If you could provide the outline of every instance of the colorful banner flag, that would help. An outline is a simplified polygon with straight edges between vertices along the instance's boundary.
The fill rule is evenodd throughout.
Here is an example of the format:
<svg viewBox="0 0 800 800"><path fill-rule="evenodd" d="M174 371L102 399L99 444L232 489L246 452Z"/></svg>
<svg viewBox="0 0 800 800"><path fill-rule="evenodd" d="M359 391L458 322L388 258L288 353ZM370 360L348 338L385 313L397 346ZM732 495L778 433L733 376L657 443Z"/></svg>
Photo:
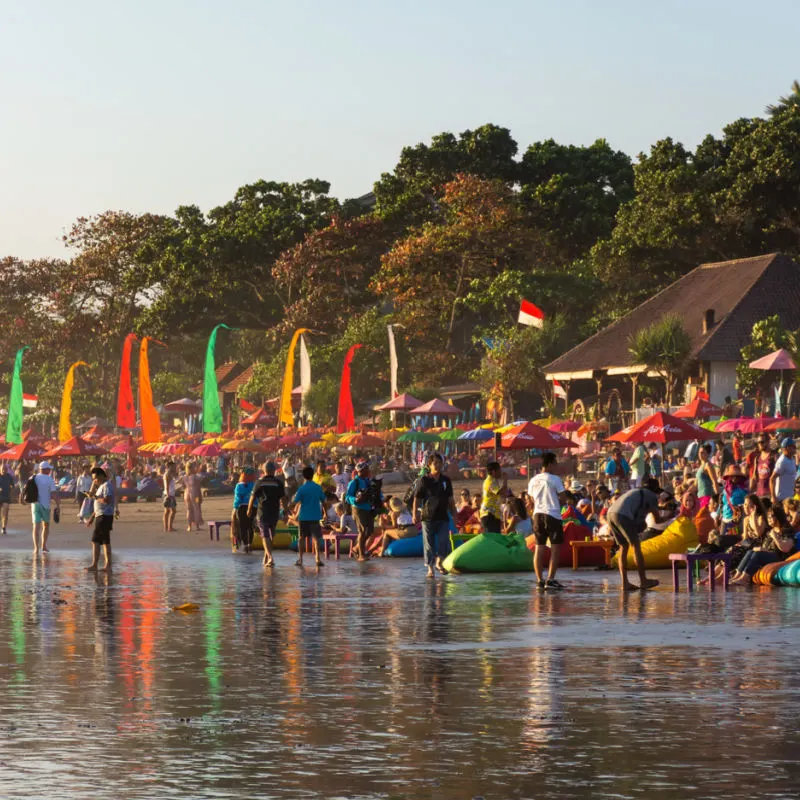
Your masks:
<svg viewBox="0 0 800 800"><path fill-rule="evenodd" d="M533 303L522 298L520 305L518 320L520 324L541 328L543 327L544 316L544 312Z"/></svg>
<svg viewBox="0 0 800 800"><path fill-rule="evenodd" d="M301 413L306 414L306 396L311 387L311 366L309 353L306 346L305 337L301 335L300 340L300 375L301 397Z"/></svg>
<svg viewBox="0 0 800 800"><path fill-rule="evenodd" d="M141 419L142 437L145 443L156 442L160 441L161 431L160 420L158 412L154 405L150 375L148 347L150 341L163 346L161 342L146 336L141 341L139 360L138 386L139 394L139 411Z"/></svg>
<svg viewBox="0 0 800 800"><path fill-rule="evenodd" d="M19 444L23 442L22 435L23 413L23 390L21 378L21 370L23 355L28 346L24 346L17 351L16 355L9 400L8 415L6 433L6 442L12 444Z"/></svg>
<svg viewBox="0 0 800 800"><path fill-rule="evenodd" d="M389 350L390 360L390 382L391 398L398 396L398 363L393 325L388 325Z"/></svg>
<svg viewBox="0 0 800 800"><path fill-rule="evenodd" d="M131 358L133 345L139 338L132 333L126 336L123 347L117 403L117 414L116 423L119 427L131 429L136 428L136 415L133 398L131 372Z"/></svg>
<svg viewBox="0 0 800 800"><path fill-rule="evenodd" d="M355 418L352 400L351 389L351 364L356 350L363 346L360 344L355 344L348 351L345 357L343 366L338 408L337 423L337 433L344 433L353 429L355 422Z"/></svg>
<svg viewBox="0 0 800 800"><path fill-rule="evenodd" d="M213 330L209 338L206 353L203 389L203 431L209 433L221 433L223 429L222 411L219 400L218 384L216 379L215 356L215 349L218 331L221 327L230 330L235 330L224 324L218 324Z"/></svg>
<svg viewBox="0 0 800 800"><path fill-rule="evenodd" d="M284 375L278 418L279 423L289 426L293 426L294 422L294 417L291 402L291 397L293 388L294 372L295 350L299 337L305 333L310 333L310 329L300 328L295 331L292 337L289 348Z"/></svg>
<svg viewBox="0 0 800 800"><path fill-rule="evenodd" d="M70 416L71 416L72 399L72 395L74 383L74 375L75 369L81 366L89 368L89 365L83 361L78 361L71 365L67 373L62 395L60 415L58 437L60 443L66 442L73 438Z"/></svg>

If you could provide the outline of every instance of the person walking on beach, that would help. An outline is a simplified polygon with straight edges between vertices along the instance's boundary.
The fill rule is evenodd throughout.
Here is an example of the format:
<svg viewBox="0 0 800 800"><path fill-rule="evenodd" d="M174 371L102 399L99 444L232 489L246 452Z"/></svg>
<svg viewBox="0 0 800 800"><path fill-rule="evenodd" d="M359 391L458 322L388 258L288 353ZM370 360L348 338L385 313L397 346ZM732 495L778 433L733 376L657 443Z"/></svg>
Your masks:
<svg viewBox="0 0 800 800"><path fill-rule="evenodd" d="M660 487L657 481L650 479L646 487L627 491L612 504L607 513L607 518L610 529L620 549L618 557L622 591L630 591L651 589L659 584L659 580L647 579L643 554L641 549L640 536L646 526L646 517L649 512L657 512L659 505L658 494ZM640 582L638 586L629 582L628 577L627 556L632 547Z"/></svg>
<svg viewBox="0 0 800 800"><path fill-rule="evenodd" d="M269 461L265 466L265 475L257 483L251 496L248 507L248 516L252 518L254 504L258 505L258 525L264 548L263 566L275 566L271 546L277 527L281 511L286 502L286 491L282 476L276 475L276 463Z"/></svg>
<svg viewBox="0 0 800 800"><path fill-rule="evenodd" d="M528 492L534 503L533 530L536 543L534 554L534 569L539 589L558 590L563 589L563 585L555 579L559 563L560 549L564 539L561 509L567 498L564 485L560 477L554 473L557 460L555 453L547 452L543 455L541 472L533 477L529 484ZM543 575L544 548L549 540L550 546L550 560L547 579Z"/></svg>
<svg viewBox="0 0 800 800"><path fill-rule="evenodd" d="M440 453L433 453L428 459L429 474L420 478L414 499L412 516L415 522L421 519L422 526L424 555L427 572L427 577L435 577L434 566L442 574L448 574L442 562L449 552L449 540L450 514L455 518L456 510L451 479L442 473L443 459Z"/></svg>
<svg viewBox="0 0 800 800"><path fill-rule="evenodd" d="M0 523L2 535L6 535L11 499L11 493L15 483L13 476L8 471L4 466L0 466Z"/></svg>
<svg viewBox="0 0 800 800"><path fill-rule="evenodd" d="M334 467L334 473L332 477L335 487L335 492L338 500L342 502L346 495L348 485L350 481L350 476L345 473L342 463L337 461Z"/></svg>
<svg viewBox="0 0 800 800"><path fill-rule="evenodd" d="M316 567L324 566L320 554L322 543L321 519L325 516L325 494L321 486L314 481L314 471L312 467L305 467L302 472L304 482L298 489L294 496L295 512L299 522L298 553L297 566L303 567L303 546L307 537L312 538Z"/></svg>
<svg viewBox="0 0 800 800"><path fill-rule="evenodd" d="M501 465L497 462L490 462L487 466L487 476L483 482L482 499L480 510L480 520L485 532L492 533L502 533L502 499L507 490L507 477L503 475Z"/></svg>
<svg viewBox="0 0 800 800"><path fill-rule="evenodd" d="M100 467L95 467L91 472L93 482L87 494L94 502L94 511L93 515L94 527L92 538L92 561L86 571L111 571L112 563L110 535L112 531L117 502L115 482L111 480L105 470ZM100 548L102 548L105 562L103 567L98 567Z"/></svg>
<svg viewBox="0 0 800 800"><path fill-rule="evenodd" d="M368 461L361 461L355 466L356 476L349 484L346 495L346 501L351 507L358 529L358 537L355 548L355 553L358 560L363 561L367 560L367 544L374 534L375 522L375 500Z"/></svg>
<svg viewBox="0 0 800 800"><path fill-rule="evenodd" d="M797 467L795 459L796 448L794 440L790 437L785 437L781 443L782 454L778 458L769 481L770 494L772 505L793 497L795 493L795 483L797 479Z"/></svg>
<svg viewBox="0 0 800 800"><path fill-rule="evenodd" d="M84 463L81 468L81 473L76 480L76 502L80 509L93 483L93 479L91 473L89 463Z"/></svg>
<svg viewBox="0 0 800 800"><path fill-rule="evenodd" d="M187 518L187 532L191 532L193 524L197 532L199 532L202 519L200 511L201 495L201 491L200 480L196 473L196 465L193 463L188 463L185 468L184 489L184 500Z"/></svg>
<svg viewBox="0 0 800 800"><path fill-rule="evenodd" d="M174 462L169 461L163 476L163 504L164 508L163 523L164 532L175 532L174 521L176 513L177 504L176 499L176 480L177 474L175 468Z"/></svg>
<svg viewBox="0 0 800 800"><path fill-rule="evenodd" d="M44 553L49 552L47 545L50 525L51 503L55 503L56 508L60 509L60 500L57 487L52 475L52 465L47 461L42 461L39 466L39 472L33 478L36 489L36 500L32 504L32 521L33 551L36 555L40 550Z"/></svg>

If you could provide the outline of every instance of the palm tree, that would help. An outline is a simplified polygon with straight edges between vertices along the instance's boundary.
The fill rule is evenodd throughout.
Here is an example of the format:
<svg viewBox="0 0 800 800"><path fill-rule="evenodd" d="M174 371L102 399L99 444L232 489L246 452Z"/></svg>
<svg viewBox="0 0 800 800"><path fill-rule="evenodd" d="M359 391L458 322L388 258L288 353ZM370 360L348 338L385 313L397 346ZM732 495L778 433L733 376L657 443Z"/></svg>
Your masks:
<svg viewBox="0 0 800 800"><path fill-rule="evenodd" d="M683 325L680 314L667 314L660 319L632 334L628 343L630 352L636 364L643 365L659 374L665 380L666 392L666 400L668 407L672 405L673 386L676 378L680 376L686 367L691 353L691 340Z"/></svg>
<svg viewBox="0 0 800 800"><path fill-rule="evenodd" d="M794 80L791 87L791 92L787 95L780 97L777 104L771 104L766 107L766 111L770 116L774 116L782 111L792 107L796 108L800 107L800 81Z"/></svg>

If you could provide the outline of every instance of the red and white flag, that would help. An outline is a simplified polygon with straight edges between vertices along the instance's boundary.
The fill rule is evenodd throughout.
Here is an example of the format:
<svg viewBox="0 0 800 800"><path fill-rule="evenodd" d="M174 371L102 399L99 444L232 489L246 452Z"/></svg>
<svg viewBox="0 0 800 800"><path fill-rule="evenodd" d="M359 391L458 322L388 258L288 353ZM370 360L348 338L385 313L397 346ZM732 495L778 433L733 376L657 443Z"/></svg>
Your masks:
<svg viewBox="0 0 800 800"><path fill-rule="evenodd" d="M38 396L30 394L23 394L23 408L37 408L38 404Z"/></svg>
<svg viewBox="0 0 800 800"><path fill-rule="evenodd" d="M520 300L520 307L518 321L520 324L543 328L544 312L533 303L524 299Z"/></svg>
<svg viewBox="0 0 800 800"><path fill-rule="evenodd" d="M553 380L553 393L554 397L560 398L566 400L567 396L565 389L562 386L557 380Z"/></svg>

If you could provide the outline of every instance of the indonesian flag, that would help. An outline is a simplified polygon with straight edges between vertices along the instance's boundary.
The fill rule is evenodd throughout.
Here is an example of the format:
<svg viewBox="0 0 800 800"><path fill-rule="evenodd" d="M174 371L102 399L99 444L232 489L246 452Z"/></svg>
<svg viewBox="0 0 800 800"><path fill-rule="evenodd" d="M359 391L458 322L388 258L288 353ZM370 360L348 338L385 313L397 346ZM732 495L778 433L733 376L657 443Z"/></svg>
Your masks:
<svg viewBox="0 0 800 800"><path fill-rule="evenodd" d="M533 303L524 299L521 299L518 320L519 324L543 328L544 312Z"/></svg>
<svg viewBox="0 0 800 800"><path fill-rule="evenodd" d="M23 394L23 407L28 408L36 408L38 405L38 396L30 394Z"/></svg>
<svg viewBox="0 0 800 800"><path fill-rule="evenodd" d="M257 411L257 406L242 398L239 398L239 404L240 408L245 411L251 413Z"/></svg>
<svg viewBox="0 0 800 800"><path fill-rule="evenodd" d="M562 386L559 381L553 380L553 396L566 400L567 396L565 389Z"/></svg>

